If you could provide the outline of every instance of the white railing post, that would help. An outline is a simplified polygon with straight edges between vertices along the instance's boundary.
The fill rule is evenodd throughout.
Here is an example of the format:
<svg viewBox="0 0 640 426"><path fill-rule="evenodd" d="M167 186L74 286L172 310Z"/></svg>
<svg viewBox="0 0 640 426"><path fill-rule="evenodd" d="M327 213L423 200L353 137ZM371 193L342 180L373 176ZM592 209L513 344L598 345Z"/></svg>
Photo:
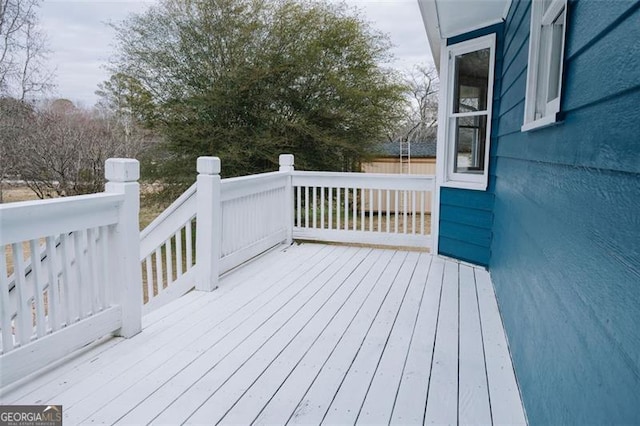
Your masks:
<svg viewBox="0 0 640 426"><path fill-rule="evenodd" d="M287 225L287 231L286 244L291 245L293 241L294 211L294 203L292 179L292 173L294 170L294 156L291 154L281 154L279 157L279 172L288 172L287 182L285 192L285 200L286 211L285 218Z"/></svg>
<svg viewBox="0 0 640 426"><path fill-rule="evenodd" d="M197 161L197 169L198 173L196 194L197 200L196 235L196 261L197 273L196 290L211 291L217 289L220 272L221 240L221 218L222 214L221 197L220 159L216 157L199 157Z"/></svg>
<svg viewBox="0 0 640 426"><path fill-rule="evenodd" d="M132 337L141 331L142 306L143 302L142 291L142 276L139 258L140 251L139 210L139 197L140 193L138 181L140 173L139 162L133 159L108 159L105 164L105 176L107 180L104 192L124 194L124 201L119 213L119 218L114 230L113 246L109 247L114 261L110 264L113 269L112 276L116 277L117 287L113 293L115 298L114 302L120 305L122 310L122 327L116 334L125 337Z"/></svg>

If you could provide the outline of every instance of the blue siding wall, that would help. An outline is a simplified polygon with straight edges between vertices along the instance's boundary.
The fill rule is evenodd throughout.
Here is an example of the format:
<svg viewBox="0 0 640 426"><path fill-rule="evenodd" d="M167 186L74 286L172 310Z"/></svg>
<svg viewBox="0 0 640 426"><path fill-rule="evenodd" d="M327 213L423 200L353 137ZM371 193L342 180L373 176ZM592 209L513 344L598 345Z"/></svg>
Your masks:
<svg viewBox="0 0 640 426"><path fill-rule="evenodd" d="M493 221L493 194L485 192L447 188L442 188L440 204L439 253L479 265L489 265L490 247L492 234L491 229Z"/></svg>
<svg viewBox="0 0 640 426"><path fill-rule="evenodd" d="M478 191L447 188L441 188L440 201L439 253L448 256L487 267L490 258L492 233L494 196L492 192L495 182L492 170L494 165L490 164L489 191ZM500 89L502 61L501 49L503 37L503 25L499 24L468 33L458 37L448 39L446 44L451 45L482 36L496 33L496 60L493 107L494 115L492 122L492 145L497 133L497 117L495 113L498 109L500 104ZM493 156L494 149L493 144L491 150Z"/></svg>
<svg viewBox="0 0 640 426"><path fill-rule="evenodd" d="M492 163L493 218L490 268L530 424L640 424L640 0L597 1L570 1L562 104L563 122L556 126L525 133L520 131L523 120L529 38L530 0L513 1L504 29L500 91Z"/></svg>

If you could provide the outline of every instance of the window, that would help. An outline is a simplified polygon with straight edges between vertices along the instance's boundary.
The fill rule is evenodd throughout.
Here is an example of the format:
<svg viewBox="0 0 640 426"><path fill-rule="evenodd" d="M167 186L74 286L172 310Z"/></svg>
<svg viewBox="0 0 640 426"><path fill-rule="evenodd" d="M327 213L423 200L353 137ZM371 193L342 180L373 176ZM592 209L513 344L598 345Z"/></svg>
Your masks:
<svg viewBox="0 0 640 426"><path fill-rule="evenodd" d="M557 114L560 110L560 103L566 22L566 10L567 0L532 0L531 19L530 42L524 124L521 130L525 131L555 123L557 119Z"/></svg>
<svg viewBox="0 0 640 426"><path fill-rule="evenodd" d="M445 142L445 175L442 185L460 188L486 190L488 178L490 128L491 120L491 102L493 94L495 36L493 34L447 47L448 60L447 65L446 125L444 138Z"/></svg>

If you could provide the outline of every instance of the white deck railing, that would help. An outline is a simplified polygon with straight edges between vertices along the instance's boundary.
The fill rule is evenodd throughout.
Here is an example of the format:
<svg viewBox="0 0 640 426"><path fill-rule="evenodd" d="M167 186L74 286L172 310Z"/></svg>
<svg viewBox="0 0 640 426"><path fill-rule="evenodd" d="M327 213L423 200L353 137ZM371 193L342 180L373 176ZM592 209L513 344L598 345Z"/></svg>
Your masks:
<svg viewBox="0 0 640 426"><path fill-rule="evenodd" d="M274 246L293 239L430 248L431 204L435 182L433 176L396 175L294 171L292 155L281 155L280 171L228 179L220 179L220 160L214 156L198 158L198 181L142 232L140 257L145 281L145 313L176 298L195 287L209 291L215 288L221 275Z"/></svg>
<svg viewBox="0 0 640 426"><path fill-rule="evenodd" d="M144 313L148 312L182 295L193 288L195 284L195 241L194 234L196 218L196 185L194 184L141 232L140 256L144 284L143 293Z"/></svg>
<svg viewBox="0 0 640 426"><path fill-rule="evenodd" d="M274 246L293 239L431 248L431 203L435 185L434 176L396 175L294 171L292 155L281 155L280 171L228 179L220 179L220 160L214 156L198 158L198 181L142 232L140 257L145 281L144 311L148 312L178 297L195 287L207 291L214 289L221 275Z"/></svg>
<svg viewBox="0 0 640 426"><path fill-rule="evenodd" d="M0 205L0 246L11 258L15 272L9 275L5 256L0 256L0 336L2 349L0 383L8 384L110 332L129 337L140 331L141 316L195 288L206 291L215 289L221 275L275 246L296 239L430 248L431 203L435 180L430 176L311 172L294 171L292 155L281 155L279 172L227 179L220 179L220 160L215 157L199 157L197 183L189 189L140 234L138 227L139 194L137 161L110 159L106 166L107 185L105 193L45 201Z"/></svg>
<svg viewBox="0 0 640 426"><path fill-rule="evenodd" d="M220 273L225 273L268 249L283 242L287 236L287 224L285 196L290 175L280 172L275 172L251 176L222 180L221 189L221 258Z"/></svg>
<svg viewBox="0 0 640 426"><path fill-rule="evenodd" d="M98 338L113 332L128 337L140 332L141 322L139 297L141 291L137 254L139 250L138 223L139 188L137 182L139 172L137 160L112 160L106 163L107 188L105 193L43 201L7 204L0 206L0 247L3 251L0 257L0 323L2 352L0 374L0 382L3 386L55 361ZM14 273L8 274L7 254Z"/></svg>
<svg viewBox="0 0 640 426"><path fill-rule="evenodd" d="M295 190L295 221L292 236L297 239L351 243L359 243L430 248L431 217L430 213L432 194L434 186L434 178L430 176L348 173L310 172L292 172L292 184Z"/></svg>

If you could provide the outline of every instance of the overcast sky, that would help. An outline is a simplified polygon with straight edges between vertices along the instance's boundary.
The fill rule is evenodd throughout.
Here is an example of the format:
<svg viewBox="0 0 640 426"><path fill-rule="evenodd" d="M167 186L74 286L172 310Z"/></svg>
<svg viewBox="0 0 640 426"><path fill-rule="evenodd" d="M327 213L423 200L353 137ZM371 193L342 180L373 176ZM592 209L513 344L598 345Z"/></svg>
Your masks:
<svg viewBox="0 0 640 426"><path fill-rule="evenodd" d="M52 52L50 59L51 66L56 68L56 78L57 88L54 96L68 99L86 106L92 106L97 99L94 93L98 84L108 78L107 71L103 68L113 54L114 31L105 23L122 21L128 14L142 11L154 2L146 0L44 0L40 13L41 24L49 39ZM410 69L413 65L431 63L431 57L425 32L416 0L346 0L348 4L360 8L374 27L388 34L395 46L393 50L396 60L390 65L399 69Z"/></svg>

